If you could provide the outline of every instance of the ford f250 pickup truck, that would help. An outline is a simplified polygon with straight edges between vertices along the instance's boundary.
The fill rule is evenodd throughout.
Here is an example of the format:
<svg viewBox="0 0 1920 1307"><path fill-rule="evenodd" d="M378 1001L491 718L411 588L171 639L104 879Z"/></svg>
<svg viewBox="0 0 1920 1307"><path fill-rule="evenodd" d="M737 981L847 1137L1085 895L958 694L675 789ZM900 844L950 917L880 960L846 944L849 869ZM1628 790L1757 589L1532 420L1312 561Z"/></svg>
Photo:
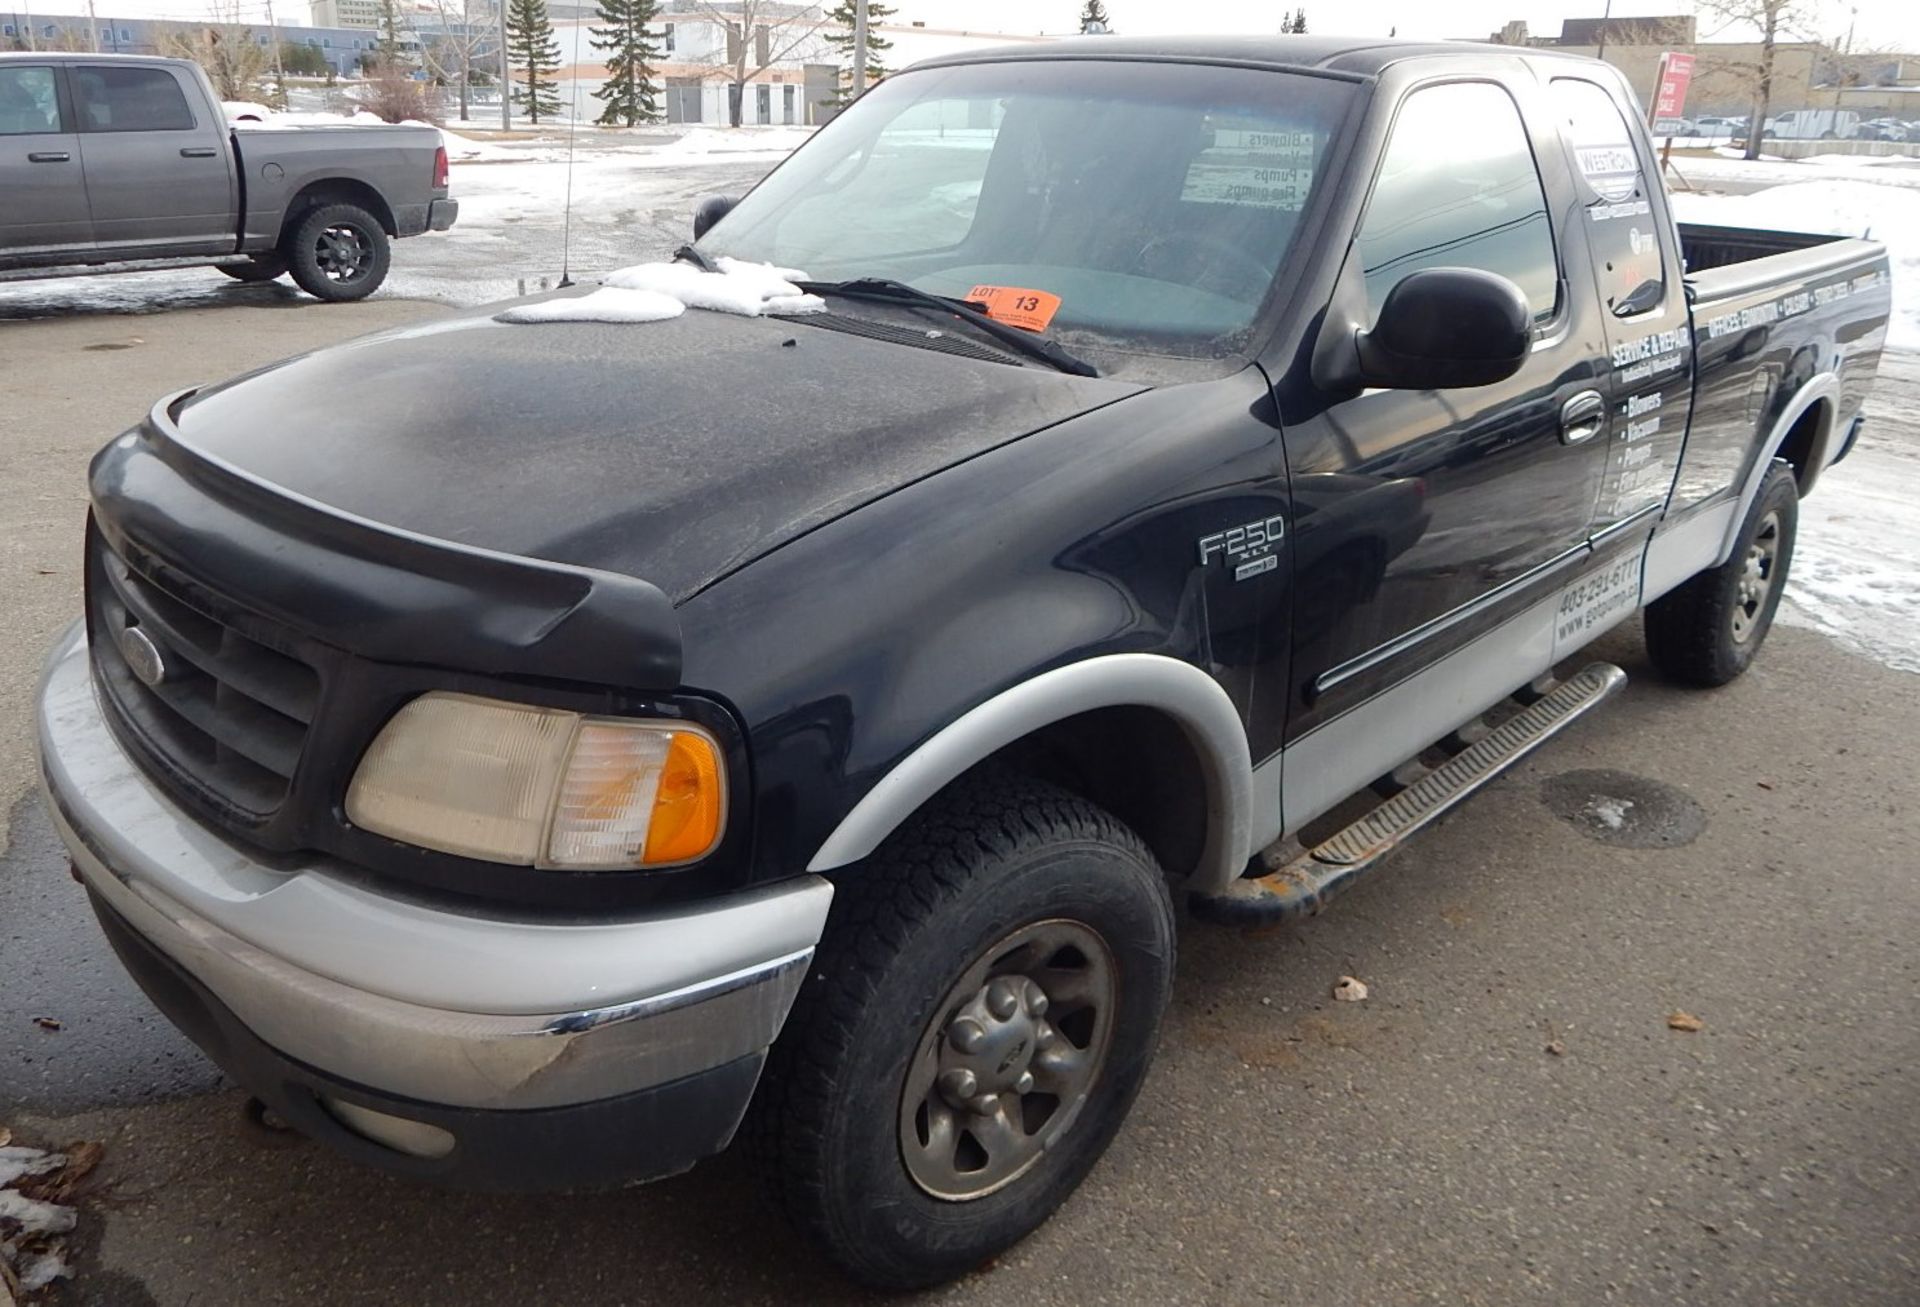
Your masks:
<svg viewBox="0 0 1920 1307"><path fill-rule="evenodd" d="M286 130L229 128L204 70L188 60L112 55L30 53L0 55L0 280L209 265L242 282L268 281L290 272L300 288L325 301L357 300L375 291L388 274L390 239L449 229L459 209L448 193L448 158L437 130L418 126Z"/></svg>
<svg viewBox="0 0 1920 1307"><path fill-rule="evenodd" d="M1303 915L1621 684L1581 647L1641 611L1652 663L1679 682L1715 687L1743 672L1765 639L1792 561L1797 502L1856 438L1891 306L1886 253L1871 241L1676 226L1627 84L1605 64L1533 51L1306 38L1077 41L930 61L875 87L738 202L703 205L696 242L648 277L787 276L796 317L745 316L648 300L624 321L567 321L567 298L404 329L163 400L92 463L85 620L51 653L38 729L49 804L108 938L158 1005L255 1096L299 1129L388 1171L456 1184L571 1188L667 1175L741 1139L808 1240L861 1280L901 1288L964 1273L1035 1228L1086 1175L1121 1125L1148 1069L1174 972L1176 903L1230 924Z"/></svg>

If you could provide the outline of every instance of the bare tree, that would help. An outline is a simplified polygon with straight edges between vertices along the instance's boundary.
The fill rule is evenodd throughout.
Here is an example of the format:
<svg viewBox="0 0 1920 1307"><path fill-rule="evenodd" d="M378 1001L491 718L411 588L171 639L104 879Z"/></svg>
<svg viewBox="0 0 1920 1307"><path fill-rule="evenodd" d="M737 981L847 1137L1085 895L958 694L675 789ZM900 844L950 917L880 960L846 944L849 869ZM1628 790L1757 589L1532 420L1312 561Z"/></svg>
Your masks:
<svg viewBox="0 0 1920 1307"><path fill-rule="evenodd" d="M157 34L156 43L161 54L194 60L206 71L222 101L248 100L257 95L272 60L272 50L261 44L251 27L239 23L240 0L218 0L209 6L209 22L167 30Z"/></svg>
<svg viewBox="0 0 1920 1307"><path fill-rule="evenodd" d="M754 77L810 46L823 46L819 35L829 20L826 12L817 6L783 3L778 0L694 0L690 11L719 26L725 36L724 49L715 53L717 75L725 78L730 87L730 125L737 127L742 123L746 90Z"/></svg>
<svg viewBox="0 0 1920 1307"><path fill-rule="evenodd" d="M1760 37L1758 54L1754 60L1729 59L1722 56L1711 56L1710 68L1740 77L1750 87L1752 108L1745 146L1745 158L1752 160L1760 156L1764 128L1775 87L1778 47L1783 37L1789 40L1802 39L1813 29L1819 16L1820 0L1698 0L1703 10L1725 21L1726 26L1758 31Z"/></svg>
<svg viewBox="0 0 1920 1307"><path fill-rule="evenodd" d="M431 0L437 21L432 32L422 32L409 11L408 23L419 40L422 62L435 82L456 88L459 120L469 121L470 88L475 82L476 63L498 58L497 22L499 9L494 0Z"/></svg>

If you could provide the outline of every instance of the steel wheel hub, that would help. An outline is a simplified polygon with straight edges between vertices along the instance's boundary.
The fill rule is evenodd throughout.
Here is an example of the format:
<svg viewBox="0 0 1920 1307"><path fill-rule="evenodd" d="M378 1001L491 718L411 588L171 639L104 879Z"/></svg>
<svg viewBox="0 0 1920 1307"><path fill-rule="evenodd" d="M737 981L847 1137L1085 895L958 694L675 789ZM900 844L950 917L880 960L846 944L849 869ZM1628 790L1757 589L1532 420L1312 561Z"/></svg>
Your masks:
<svg viewBox="0 0 1920 1307"><path fill-rule="evenodd" d="M1773 583L1780 545L1780 525L1777 514L1769 513L1761 522L1752 543L1748 548L1736 588L1736 599L1731 616L1731 633L1737 643L1748 639L1757 625Z"/></svg>
<svg viewBox="0 0 1920 1307"><path fill-rule="evenodd" d="M914 1182L934 1197L955 1201L981 1197L1011 1182L1037 1162L1072 1125L1099 1075L1111 1034L1116 984L1111 954L1095 932L1075 921L1051 920L1020 928L986 951L950 990L923 1034L903 1088L899 1127L902 1157Z"/></svg>

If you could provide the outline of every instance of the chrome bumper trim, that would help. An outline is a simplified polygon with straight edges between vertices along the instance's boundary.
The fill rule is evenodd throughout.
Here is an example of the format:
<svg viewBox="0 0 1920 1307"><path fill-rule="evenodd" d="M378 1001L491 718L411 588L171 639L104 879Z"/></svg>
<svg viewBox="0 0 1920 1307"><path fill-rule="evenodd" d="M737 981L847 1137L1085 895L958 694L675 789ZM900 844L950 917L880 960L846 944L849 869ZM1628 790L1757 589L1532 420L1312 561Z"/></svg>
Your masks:
<svg viewBox="0 0 1920 1307"><path fill-rule="evenodd" d="M339 885L320 863L284 873L253 862L170 804L113 740L93 696L83 639L70 633L48 664L39 711L42 776L50 812L84 882L136 931L199 980L253 1032L284 1055L371 1090L459 1108L530 1109L589 1102L669 1082L765 1049L778 1031L806 973L832 891L818 876L644 920L568 926L461 916ZM327 974L282 955L282 942L304 959L341 957L365 972L380 955L365 948L367 935L412 950L376 976L337 966ZM456 1010L442 999L479 994L492 1010ZM581 999L621 997L540 1008L569 989ZM718 940L688 940L701 931L722 932Z"/></svg>

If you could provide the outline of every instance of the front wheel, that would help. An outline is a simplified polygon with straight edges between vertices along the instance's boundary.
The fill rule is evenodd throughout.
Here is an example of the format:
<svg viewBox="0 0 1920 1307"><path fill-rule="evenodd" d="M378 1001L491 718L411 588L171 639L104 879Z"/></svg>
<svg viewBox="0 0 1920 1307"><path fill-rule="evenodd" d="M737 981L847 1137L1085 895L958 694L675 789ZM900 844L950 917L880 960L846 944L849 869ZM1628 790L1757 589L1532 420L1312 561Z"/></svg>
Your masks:
<svg viewBox="0 0 1920 1307"><path fill-rule="evenodd" d="M1052 786L1014 776L973 777L954 786L840 883L816 965L770 1058L747 1138L778 1204L814 1244L860 1282L893 1290L935 1285L982 1264L1038 1227L1081 1182L1118 1130L1147 1072L1170 989L1175 946L1174 918L1164 874L1137 836L1104 810Z"/></svg>
<svg viewBox="0 0 1920 1307"><path fill-rule="evenodd" d="M1767 636L1780 603L1790 569L1797 526L1798 486L1791 468L1778 461L1768 469L1727 563L1696 575L1646 608L1644 626L1649 658L1663 674L1681 683L1704 687L1725 686L1747 669Z"/></svg>
<svg viewBox="0 0 1920 1307"><path fill-rule="evenodd" d="M355 301L370 295L385 279L390 266L391 248L387 234L373 214L355 204L329 204L309 211L293 228L281 247L297 284L314 297L331 302Z"/></svg>

